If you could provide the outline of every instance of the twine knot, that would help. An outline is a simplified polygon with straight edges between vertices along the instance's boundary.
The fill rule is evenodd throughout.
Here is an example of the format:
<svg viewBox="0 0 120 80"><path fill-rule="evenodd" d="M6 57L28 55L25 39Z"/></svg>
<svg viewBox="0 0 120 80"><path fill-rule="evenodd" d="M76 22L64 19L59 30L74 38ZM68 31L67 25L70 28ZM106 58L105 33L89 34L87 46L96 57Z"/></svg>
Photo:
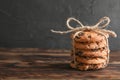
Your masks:
<svg viewBox="0 0 120 80"><path fill-rule="evenodd" d="M52 32L61 34L65 34L73 32L76 32L74 36L75 36L82 32L86 30L90 30L95 32L98 33L105 35L102 33L107 33L107 34L112 36L113 37L117 37L116 33L114 31L103 29L107 27L105 26L108 26L110 22L110 18L108 17L104 17L99 20L98 23L93 26L84 26L80 21L76 19L71 17L72 18L68 18L66 22L66 24L69 29L70 30L64 31L56 31L52 29L51 30ZM77 22L80 26L75 28L73 27L69 24L72 20Z"/></svg>

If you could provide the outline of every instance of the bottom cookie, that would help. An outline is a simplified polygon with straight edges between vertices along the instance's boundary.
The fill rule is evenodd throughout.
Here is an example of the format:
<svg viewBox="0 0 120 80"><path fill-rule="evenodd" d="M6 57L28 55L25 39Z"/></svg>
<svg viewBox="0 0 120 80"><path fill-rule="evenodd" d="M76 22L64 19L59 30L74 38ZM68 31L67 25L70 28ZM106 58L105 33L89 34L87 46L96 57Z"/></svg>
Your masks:
<svg viewBox="0 0 120 80"><path fill-rule="evenodd" d="M76 56L76 61L80 63L89 64L99 64L103 63L107 61L107 56L105 59L100 57L101 58L97 57L93 57L81 56Z"/></svg>
<svg viewBox="0 0 120 80"><path fill-rule="evenodd" d="M96 64L78 64L74 65L76 64L72 62L70 64L71 67L79 70L96 70L101 69L106 67L108 65L106 63Z"/></svg>

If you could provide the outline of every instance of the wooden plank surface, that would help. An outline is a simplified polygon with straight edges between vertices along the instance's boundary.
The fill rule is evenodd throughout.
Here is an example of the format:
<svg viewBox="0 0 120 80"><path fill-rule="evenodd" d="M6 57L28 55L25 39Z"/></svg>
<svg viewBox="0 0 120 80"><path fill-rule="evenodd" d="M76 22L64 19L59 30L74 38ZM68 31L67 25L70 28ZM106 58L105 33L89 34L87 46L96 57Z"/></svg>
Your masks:
<svg viewBox="0 0 120 80"><path fill-rule="evenodd" d="M19 79L23 80L27 79L28 80L38 80L42 79L44 80L63 79L72 80L76 79L80 80L89 79L91 80L96 79L94 80L98 79L102 80L103 79L120 79L120 51L112 51L110 55L110 62L108 66L104 69L93 71L81 71L74 69L73 69L69 66L70 58L70 51L68 50L42 50L38 48L0 48L0 80L5 80L3 79L10 80L19 80Z"/></svg>

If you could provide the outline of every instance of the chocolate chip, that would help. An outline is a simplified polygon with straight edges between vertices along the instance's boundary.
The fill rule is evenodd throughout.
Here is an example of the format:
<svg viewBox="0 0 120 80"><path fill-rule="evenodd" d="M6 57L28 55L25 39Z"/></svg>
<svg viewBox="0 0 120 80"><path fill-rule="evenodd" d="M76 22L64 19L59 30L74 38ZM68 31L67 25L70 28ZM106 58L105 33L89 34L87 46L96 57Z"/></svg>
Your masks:
<svg viewBox="0 0 120 80"><path fill-rule="evenodd" d="M103 57L101 56L99 56L97 57L103 59Z"/></svg>
<svg viewBox="0 0 120 80"><path fill-rule="evenodd" d="M102 48L105 49L105 47Z"/></svg>
<svg viewBox="0 0 120 80"><path fill-rule="evenodd" d="M80 66L84 65L84 63L78 63L79 67Z"/></svg>
<svg viewBox="0 0 120 80"><path fill-rule="evenodd" d="M84 42L79 42L82 44L84 44Z"/></svg>
<svg viewBox="0 0 120 80"><path fill-rule="evenodd" d="M91 38L91 35L89 35L88 38Z"/></svg>
<svg viewBox="0 0 120 80"><path fill-rule="evenodd" d="M83 57L83 58L88 59L90 59L90 57L84 56Z"/></svg>
<svg viewBox="0 0 120 80"><path fill-rule="evenodd" d="M90 44L87 45L90 47Z"/></svg>
<svg viewBox="0 0 120 80"><path fill-rule="evenodd" d="M96 67L96 64L92 64L93 67Z"/></svg>
<svg viewBox="0 0 120 80"><path fill-rule="evenodd" d="M94 52L100 50L98 49L92 49L90 50Z"/></svg>
<svg viewBox="0 0 120 80"><path fill-rule="evenodd" d="M80 44L88 44L88 42L80 42Z"/></svg>
<svg viewBox="0 0 120 80"><path fill-rule="evenodd" d="M97 42L96 40L97 46L99 44L98 40Z"/></svg>
<svg viewBox="0 0 120 80"><path fill-rule="evenodd" d="M85 56L83 56L83 58L88 58Z"/></svg>
<svg viewBox="0 0 120 80"><path fill-rule="evenodd" d="M76 56L79 56L84 53L80 51L75 53Z"/></svg>

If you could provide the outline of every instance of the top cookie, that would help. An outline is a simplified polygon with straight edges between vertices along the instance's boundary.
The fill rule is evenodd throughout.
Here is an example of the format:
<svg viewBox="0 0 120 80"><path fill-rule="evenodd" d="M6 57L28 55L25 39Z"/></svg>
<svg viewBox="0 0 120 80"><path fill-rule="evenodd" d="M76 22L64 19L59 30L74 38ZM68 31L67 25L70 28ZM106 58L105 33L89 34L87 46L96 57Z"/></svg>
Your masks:
<svg viewBox="0 0 120 80"><path fill-rule="evenodd" d="M105 38L106 37L102 35L93 31L85 31L80 33L76 36L74 37L73 38L74 34L72 35L72 39L74 39L74 41L79 42L86 42L88 43L91 42L89 43L94 42L99 41L97 42L104 40Z"/></svg>

